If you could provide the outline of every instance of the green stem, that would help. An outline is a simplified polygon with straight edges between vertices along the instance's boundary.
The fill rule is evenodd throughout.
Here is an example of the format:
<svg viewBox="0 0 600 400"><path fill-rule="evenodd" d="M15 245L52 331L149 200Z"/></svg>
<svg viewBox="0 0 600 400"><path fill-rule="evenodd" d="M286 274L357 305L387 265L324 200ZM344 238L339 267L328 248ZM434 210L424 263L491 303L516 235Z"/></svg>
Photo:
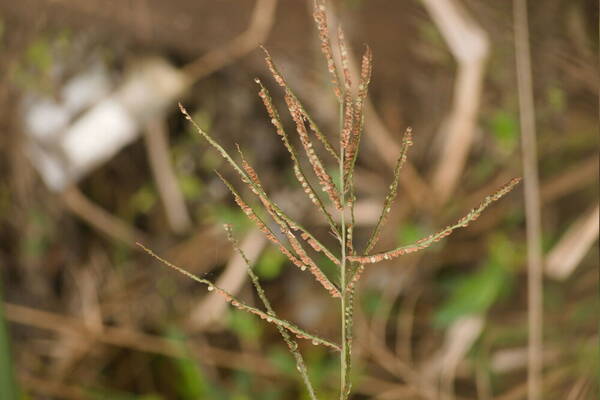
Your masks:
<svg viewBox="0 0 600 400"><path fill-rule="evenodd" d="M344 166L345 150L343 144L340 147L340 153L339 170L341 183L340 200L342 207L340 218L341 222L341 249L340 272L341 310L342 333L340 368L340 400L347 399L347 374L349 359L348 360L349 351L347 337L347 322L346 313L347 309L346 294L346 238L347 234L345 216L345 206L344 175ZM344 110L343 102L340 102L340 121L343 121ZM341 139L340 143L344 143Z"/></svg>

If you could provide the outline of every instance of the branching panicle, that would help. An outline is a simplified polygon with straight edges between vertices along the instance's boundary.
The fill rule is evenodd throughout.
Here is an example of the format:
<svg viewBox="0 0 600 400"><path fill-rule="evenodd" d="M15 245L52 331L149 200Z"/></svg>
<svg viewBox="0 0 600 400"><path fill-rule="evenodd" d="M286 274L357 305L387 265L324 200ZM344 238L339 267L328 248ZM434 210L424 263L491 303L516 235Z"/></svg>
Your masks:
<svg viewBox="0 0 600 400"><path fill-rule="evenodd" d="M140 243L135 243L142 249L154 258L171 268L196 281L207 285L210 292L214 292L218 294L233 306L243 311L249 312L256 315L270 323L281 326L294 334L296 337L305 339L312 340L313 344L321 344L339 351L341 350L339 345L307 332L290 322L270 315L258 309L248 305L235 297L228 292L208 280L199 277L182 268L175 265L160 257L151 250Z"/></svg>
<svg viewBox="0 0 600 400"><path fill-rule="evenodd" d="M311 400L317 400L316 394L309 378L307 369L303 358L298 349L298 345L285 328L280 325L276 325L276 326L288 348L292 354L295 360L297 369L301 376L309 394ZM277 316L270 303L262 287L258 278L253 270L250 262L234 237L232 232L231 225L224 225L229 240L234 248L243 259L247 267L248 274L252 282L261 301L267 310L267 314L276 318Z"/></svg>
<svg viewBox="0 0 600 400"><path fill-rule="evenodd" d="M348 257L351 261L360 263L369 264L376 263L384 260L388 260L424 249L439 241L452 233L455 229L467 227L470 222L474 221L480 216L481 212L494 202L498 200L512 190L521 180L521 178L514 178L493 194L486 197L480 205L472 210L453 225L451 225L440 231L425 238L419 240L413 244L401 247L388 251L371 255Z"/></svg>
<svg viewBox="0 0 600 400"><path fill-rule="evenodd" d="M335 94L339 101L342 102L342 96L340 87L340 83L331 45L325 5L322 0L315 0L315 3L313 15L317 28L321 45L321 50L327 62L327 68L332 78L331 81L333 85Z"/></svg>
<svg viewBox="0 0 600 400"><path fill-rule="evenodd" d="M339 211L342 207L338 193L332 178L325 169L320 159L316 153L306 129L303 114L299 109L299 105L293 96L286 95L285 98L290 113L296 125L296 129L310 164L313 168L314 172L318 179L323 191L325 191L332 202Z"/></svg>
<svg viewBox="0 0 600 400"><path fill-rule="evenodd" d="M412 244L376 254L369 254L377 243L398 191L399 177L412 141L412 130L408 128L403 137L400 152L380 216L366 245L364 253L357 253L353 242L355 225L354 214L355 198L353 176L365 122L365 111L372 72L372 50L367 46L363 55L357 87L353 88L348 47L341 27L337 32L341 71L336 66L331 44L324 0L315 0L313 14L319 36L321 51L325 58L340 109L339 154L333 147L294 93L276 66L268 51L264 47L266 66L284 92L284 98L307 158L321 187L338 212L339 225L334 219L306 175L301 165L300 158L285 130L279 114L266 87L257 79L259 94L272 124L291 158L294 175L311 201L327 219L332 234L339 242L339 256L322 244L315 236L286 214L267 194L255 169L251 166L238 146L241 166L207 133L196 124L183 106L179 104L182 114L193 124L197 131L232 167L246 186L258 197L263 208L280 229L282 235L276 235L253 208L246 203L230 182L217 173L243 212L292 264L303 271L308 270L330 295L340 300L341 324L341 341L340 345L306 332L292 323L278 317L272 308L246 256L233 236L229 225L225 227L229 239L248 267L248 274L267 312L246 304L213 283L168 262L140 244L146 252L161 262L196 281L208 285L208 290L219 294L234 307L254 314L276 326L291 352L312 400L317 400L304 363L293 336L310 340L316 345L325 345L340 352L340 400L348 400L352 386L350 382L353 329L353 304L356 287L367 265L394 258L424 249L477 219L483 210L512 190L519 183L520 177L512 180L455 223ZM339 190L314 148L309 132L313 133L336 162L340 177ZM315 251L322 253L338 266L339 287L332 283L317 263L307 252L305 242Z"/></svg>
<svg viewBox="0 0 600 400"><path fill-rule="evenodd" d="M389 191L384 201L384 204L379 218L372 234L367 244L365 255L373 249L377 242L378 242L381 230L391 210L391 206L397 195L397 191L399 183L399 178L401 170L406 161L408 150L413 143L412 140L412 128L407 128L403 136L400 154L394 169L393 180L389 188Z"/></svg>

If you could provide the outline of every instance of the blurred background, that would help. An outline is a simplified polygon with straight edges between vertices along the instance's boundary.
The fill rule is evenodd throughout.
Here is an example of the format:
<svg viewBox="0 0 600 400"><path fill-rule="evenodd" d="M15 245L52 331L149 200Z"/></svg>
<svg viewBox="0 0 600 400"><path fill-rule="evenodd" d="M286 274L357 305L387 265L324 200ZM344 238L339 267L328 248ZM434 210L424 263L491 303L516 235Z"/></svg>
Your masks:
<svg viewBox="0 0 600 400"><path fill-rule="evenodd" d="M197 122L232 152L237 142L259 173L267 192L325 243L332 243L327 225L312 208L292 175L291 164L258 99L255 76L266 82L284 116L283 96L266 69L258 44L264 43L306 107L332 140L336 140L337 108L311 17L311 2L288 0L157 1L0 0L0 362L0 399L307 399L291 358L276 329L247 314L232 309L200 285L162 266L134 245L137 240L174 263L216 282L251 304L258 304L242 263L234 255L221 226L231 223L279 315L317 334L338 341L338 306L311 278L291 266L245 218L213 171L220 171L251 199L232 171L182 117L175 104L181 100ZM514 176L523 176L512 3L508 1L470 0L339 0L331 2L357 60L367 42L374 52L374 68L363 145L355 174L358 197L356 243L363 243L374 225L389 184L402 133L410 125L415 136L396 202L377 249L384 250L413 242L453 222ZM527 392L527 250L523 188L519 187L469 226L423 252L367 267L356 298L354 399L524 399ZM529 23L536 118L544 267L542 381L545 399L593 399L598 392L598 3L590 0L529 2ZM299 341L320 399L337 399L338 354L303 340ZM284 122L293 133L291 121L285 114Z"/></svg>

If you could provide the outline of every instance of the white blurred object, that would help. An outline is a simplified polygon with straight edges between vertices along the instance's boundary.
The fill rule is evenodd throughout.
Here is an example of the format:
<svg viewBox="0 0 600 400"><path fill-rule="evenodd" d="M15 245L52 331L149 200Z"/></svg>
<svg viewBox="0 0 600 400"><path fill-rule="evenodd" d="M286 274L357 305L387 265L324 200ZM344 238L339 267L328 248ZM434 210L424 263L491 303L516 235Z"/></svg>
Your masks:
<svg viewBox="0 0 600 400"><path fill-rule="evenodd" d="M567 279L573 272L598 238L600 225L599 223L600 213L600 207L597 205L588 210L574 222L560 240L548 254L546 258L545 269L546 275L553 279L561 281Z"/></svg>
<svg viewBox="0 0 600 400"><path fill-rule="evenodd" d="M148 121L161 115L183 92L187 86L187 80L181 72L162 59L153 58L140 61L130 70L121 86L111 93L111 86L108 74L102 66L96 66L69 81L62 90L60 104L48 98L31 101L25 112L25 124L30 141L27 151L33 163L49 188L55 191L61 191L84 176L96 167L106 162L125 146L139 136L141 130Z"/></svg>

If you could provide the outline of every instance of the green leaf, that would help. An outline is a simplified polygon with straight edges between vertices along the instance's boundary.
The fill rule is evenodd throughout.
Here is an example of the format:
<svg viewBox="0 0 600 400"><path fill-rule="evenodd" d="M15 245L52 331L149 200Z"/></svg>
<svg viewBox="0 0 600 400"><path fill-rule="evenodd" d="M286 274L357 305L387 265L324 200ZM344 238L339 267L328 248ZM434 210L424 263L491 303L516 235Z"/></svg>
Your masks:
<svg viewBox="0 0 600 400"><path fill-rule="evenodd" d="M267 357L272 365L273 364L276 368L287 376L296 377L296 364L293 358L289 352L285 350L280 346L273 346L268 353Z"/></svg>
<svg viewBox="0 0 600 400"><path fill-rule="evenodd" d="M213 385L208 377L204 373L196 360L188 357L181 357L179 358L173 358L172 361L178 374L179 378L173 385L178 394L179 398L186 400L194 400L206 398L215 399L222 399L223 397L219 392L218 388ZM170 328L166 336L179 343L182 350L182 354L188 354L183 340L186 336L180 331L175 328Z"/></svg>
<svg viewBox="0 0 600 400"><path fill-rule="evenodd" d="M489 122L491 131L500 147L506 152L511 153L515 148L517 144L519 131L517 118L514 114L503 110L496 110L492 115Z"/></svg>
<svg viewBox="0 0 600 400"><path fill-rule="evenodd" d="M180 175L178 178L178 182L184 196L186 200L197 200L203 193L203 186L200 180L196 177L192 175Z"/></svg>
<svg viewBox="0 0 600 400"><path fill-rule="evenodd" d="M263 326L255 316L247 312L235 309L230 311L229 316L229 326L238 336L241 340L256 343L259 341L263 331Z"/></svg>
<svg viewBox="0 0 600 400"><path fill-rule="evenodd" d="M398 232L397 236L398 240L398 245L404 245L409 243L413 243L422 238L426 236L425 231L419 225L412 223L407 223L402 225Z"/></svg>
<svg viewBox="0 0 600 400"><path fill-rule="evenodd" d="M272 247L268 247L263 253L258 263L256 264L255 271L258 276L263 279L270 280L275 278L279 276L285 263L287 258L278 250Z"/></svg>
<svg viewBox="0 0 600 400"><path fill-rule="evenodd" d="M479 270L456 279L451 285L451 295L443 304L434 317L434 321L439 327L447 326L462 316L485 313L504 294L510 291L512 273L518 253L513 244L503 236L497 236L490 242L490 255L487 261Z"/></svg>
<svg viewBox="0 0 600 400"><path fill-rule="evenodd" d="M146 213L156 204L157 200L157 195L155 191L152 187L148 185L144 185L136 191L129 201L129 206L133 214L142 213L142 214Z"/></svg>

